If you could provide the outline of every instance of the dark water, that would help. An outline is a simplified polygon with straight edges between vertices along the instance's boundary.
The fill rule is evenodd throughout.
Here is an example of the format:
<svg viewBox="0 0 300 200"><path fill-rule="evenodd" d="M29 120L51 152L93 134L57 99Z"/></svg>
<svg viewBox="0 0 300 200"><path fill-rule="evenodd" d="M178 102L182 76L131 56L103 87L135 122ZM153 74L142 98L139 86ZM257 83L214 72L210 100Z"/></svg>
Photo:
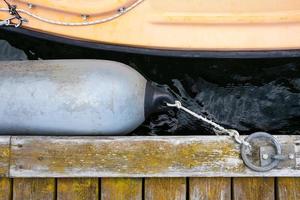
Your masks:
<svg viewBox="0 0 300 200"><path fill-rule="evenodd" d="M0 32L0 39L6 40L15 47L23 51L9 52L0 49L0 58L6 59L105 59L123 62L135 68L149 79L159 83L168 85L176 94L177 98L181 100L185 106L226 127L236 129L245 134L260 130L278 134L300 134L300 58L286 59L198 59L158 57L119 53L87 49L39 40L10 33ZM135 132L146 134L211 134L210 128L185 113L174 110L152 116Z"/></svg>

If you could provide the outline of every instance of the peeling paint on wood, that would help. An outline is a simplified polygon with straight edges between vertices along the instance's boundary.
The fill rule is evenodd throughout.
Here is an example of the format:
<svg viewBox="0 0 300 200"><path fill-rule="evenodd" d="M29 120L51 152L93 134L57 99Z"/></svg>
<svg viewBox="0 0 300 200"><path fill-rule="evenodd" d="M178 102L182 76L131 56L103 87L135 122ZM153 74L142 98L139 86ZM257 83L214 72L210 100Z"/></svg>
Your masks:
<svg viewBox="0 0 300 200"><path fill-rule="evenodd" d="M145 200L186 200L186 178L146 178L145 181Z"/></svg>
<svg viewBox="0 0 300 200"><path fill-rule="evenodd" d="M0 178L0 200L11 200L12 193L11 186L12 179L6 178Z"/></svg>
<svg viewBox="0 0 300 200"><path fill-rule="evenodd" d="M212 178L206 178L200 177L202 178L189 178L189 200L217 200L215 199L224 200L231 200L231 178L224 178L220 177Z"/></svg>
<svg viewBox="0 0 300 200"><path fill-rule="evenodd" d="M60 178L58 179L57 180L57 200L98 200L99 195L99 191L98 178Z"/></svg>
<svg viewBox="0 0 300 200"><path fill-rule="evenodd" d="M101 200L142 200L142 179L140 178L102 178L101 181Z"/></svg>
<svg viewBox="0 0 300 200"><path fill-rule="evenodd" d="M13 182L13 200L25 200L23 199L30 200L42 199L45 200L54 200L56 195L55 196L56 191L55 184L55 179L53 178L15 178Z"/></svg>
<svg viewBox="0 0 300 200"><path fill-rule="evenodd" d="M257 176L300 176L300 169L289 169L291 168L277 169L262 173L247 169L240 158L239 145L233 142L230 137L222 136L175 136L171 137L157 136L150 136L142 137L138 136L118 137L61 137L23 136L21 137L13 136L11 142L10 177L191 177L216 177L220 176L224 177ZM277 136L280 142L283 143L300 140L300 136Z"/></svg>
<svg viewBox="0 0 300 200"><path fill-rule="evenodd" d="M293 178L283 177L277 179L277 199L280 200L299 200L300 198L300 178Z"/></svg>
<svg viewBox="0 0 300 200"><path fill-rule="evenodd" d="M9 165L10 149L10 137L8 136L1 136L0 139L0 177L8 176L9 169Z"/></svg>
<svg viewBox="0 0 300 200"><path fill-rule="evenodd" d="M233 199L236 200L259 200L257 199L264 200L274 200L275 198L274 182L274 178L259 178L255 177L257 178L233 178Z"/></svg>

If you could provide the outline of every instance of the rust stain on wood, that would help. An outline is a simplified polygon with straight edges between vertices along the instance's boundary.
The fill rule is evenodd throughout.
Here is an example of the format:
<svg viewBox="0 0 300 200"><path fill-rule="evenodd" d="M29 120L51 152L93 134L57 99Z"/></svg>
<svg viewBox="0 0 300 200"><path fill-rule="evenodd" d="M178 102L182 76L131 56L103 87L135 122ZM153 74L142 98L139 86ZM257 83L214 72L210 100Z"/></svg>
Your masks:
<svg viewBox="0 0 300 200"><path fill-rule="evenodd" d="M22 199L31 200L39 199L48 200L54 200L55 198L55 194L56 190L55 185L55 179L53 178L15 178L13 182L13 199L16 200L24 200Z"/></svg>
<svg viewBox="0 0 300 200"><path fill-rule="evenodd" d="M99 191L98 178L60 178L58 179L57 180L57 200L98 200L99 195Z"/></svg>
<svg viewBox="0 0 300 200"><path fill-rule="evenodd" d="M284 177L280 178L278 178L277 183L277 199L280 200L299 200L300 198L300 178Z"/></svg>
<svg viewBox="0 0 300 200"><path fill-rule="evenodd" d="M202 177L198 178L189 178L189 200L214 200L218 199L227 200L231 200L231 178L224 178L220 177L212 178L207 178Z"/></svg>
<svg viewBox="0 0 300 200"><path fill-rule="evenodd" d="M159 200L157 199L166 200L186 200L186 178L146 178L145 181L145 200Z"/></svg>
<svg viewBox="0 0 300 200"><path fill-rule="evenodd" d="M274 178L259 178L255 177L257 178L233 178L233 199L236 200L242 200L240 199L247 200L259 200L257 199L266 200L274 200L275 198L274 184L275 184Z"/></svg>
<svg viewBox="0 0 300 200"><path fill-rule="evenodd" d="M142 179L140 178L102 178L101 181L101 200L142 200Z"/></svg>
<svg viewBox="0 0 300 200"><path fill-rule="evenodd" d="M0 177L8 176L9 168L10 149L10 137L8 136L1 136L0 139Z"/></svg>
<svg viewBox="0 0 300 200"><path fill-rule="evenodd" d="M0 178L0 200L11 200L12 194L11 185L12 179L6 178Z"/></svg>

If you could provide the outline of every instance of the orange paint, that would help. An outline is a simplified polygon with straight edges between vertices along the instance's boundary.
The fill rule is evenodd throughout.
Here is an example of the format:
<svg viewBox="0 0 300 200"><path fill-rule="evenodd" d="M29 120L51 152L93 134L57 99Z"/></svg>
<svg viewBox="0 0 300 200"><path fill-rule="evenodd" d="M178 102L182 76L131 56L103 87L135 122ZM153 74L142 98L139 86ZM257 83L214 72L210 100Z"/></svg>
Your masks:
<svg viewBox="0 0 300 200"><path fill-rule="evenodd" d="M24 24L24 28L32 29L37 31L59 36L98 43L116 44L128 46L164 49L232 51L233 50L273 50L300 49L300 0L185 0L145 0L132 10L109 22L95 25L74 27L54 25L39 21L21 13L24 18L28 19L29 23ZM63 0L58 1L42 0L10 0L9 2L18 6L18 7L49 19L71 22L84 22L82 15L89 15L88 21L105 18L116 14L119 8L131 5L135 0ZM7 12L0 12L0 19L8 18ZM30 9L26 3L31 3L36 6ZM6 7L1 0L0 7Z"/></svg>

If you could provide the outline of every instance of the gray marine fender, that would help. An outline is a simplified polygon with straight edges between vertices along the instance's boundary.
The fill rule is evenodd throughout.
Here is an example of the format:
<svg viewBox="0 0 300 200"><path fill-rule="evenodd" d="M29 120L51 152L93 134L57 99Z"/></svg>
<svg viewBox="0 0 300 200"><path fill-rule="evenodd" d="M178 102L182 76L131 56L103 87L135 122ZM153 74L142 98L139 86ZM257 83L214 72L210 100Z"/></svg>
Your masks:
<svg viewBox="0 0 300 200"><path fill-rule="evenodd" d="M125 134L134 130L144 121L146 116L158 110L164 101L172 99L170 95L156 87L154 84L148 81L140 74L130 67L124 64L116 62L103 60L48 60L40 61L16 61L0 62L0 134L26 134L47 135L51 134L60 135L120 135Z"/></svg>

